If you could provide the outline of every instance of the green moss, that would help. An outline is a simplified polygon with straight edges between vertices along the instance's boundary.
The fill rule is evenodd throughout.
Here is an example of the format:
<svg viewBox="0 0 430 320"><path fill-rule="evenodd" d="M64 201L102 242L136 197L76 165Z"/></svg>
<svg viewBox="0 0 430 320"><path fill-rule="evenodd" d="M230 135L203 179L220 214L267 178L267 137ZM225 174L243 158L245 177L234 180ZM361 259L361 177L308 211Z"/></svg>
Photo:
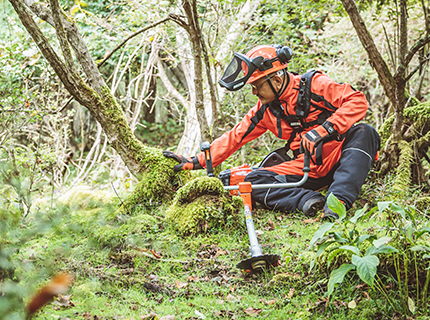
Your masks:
<svg viewBox="0 0 430 320"><path fill-rule="evenodd" d="M425 196L418 198L415 202L415 206L420 210L428 210L429 207L430 209L430 196Z"/></svg>
<svg viewBox="0 0 430 320"><path fill-rule="evenodd" d="M64 205L74 210L85 210L97 208L115 204L117 202L117 198L115 194L102 190L95 190L85 186L79 186L73 188L63 195L57 200L59 204Z"/></svg>
<svg viewBox="0 0 430 320"><path fill-rule="evenodd" d="M402 140L399 145L400 152L399 163L396 169L394 182L393 189L399 192L398 197L402 198L407 190L408 190L411 182L411 178L412 174L411 171L411 167L414 157L414 153L411 144L406 141Z"/></svg>
<svg viewBox="0 0 430 320"><path fill-rule="evenodd" d="M417 104L417 105L410 107L406 108L404 111L404 116L412 123L416 123L421 126L426 124L430 122L430 101L425 102Z"/></svg>
<svg viewBox="0 0 430 320"><path fill-rule="evenodd" d="M394 120L394 115L392 115L383 123L378 132L381 138L381 147L382 149L386 147L385 146L388 140L391 135L392 128Z"/></svg>
<svg viewBox="0 0 430 320"><path fill-rule="evenodd" d="M125 200L120 210L124 212L127 212L139 204L152 204L155 202L168 202L172 199L176 189L189 180L191 175L187 170L176 174L173 170L173 166L178 163L172 159L169 159L163 156L162 150L155 148L144 146L142 146L143 152L147 155L142 163L142 169L139 183L138 183L133 191Z"/></svg>
<svg viewBox="0 0 430 320"><path fill-rule="evenodd" d="M165 158L162 153L161 149L146 146L140 141L136 139L123 114L115 99L110 93L109 87L102 87L103 100L103 112L105 117L109 119L110 125L113 125L117 131L118 141L113 141L112 143L116 150L122 149L132 153L132 158L138 161L140 167L137 173L137 176L140 182L132 193L126 200L121 210L127 211L137 204L155 201L168 201L172 199L175 189L181 186L183 182L189 178L189 174L184 172L176 173L173 170L173 166L177 164L174 160Z"/></svg>
<svg viewBox="0 0 430 320"><path fill-rule="evenodd" d="M293 285L297 285L300 281L300 275L296 274L288 273L281 273L273 276L273 278L269 281L268 286L272 288L276 288Z"/></svg>
<svg viewBox="0 0 430 320"><path fill-rule="evenodd" d="M244 206L240 197L232 197L224 190L221 182L217 179L206 177L200 177L191 181L178 191L171 206L166 210L166 220L172 227L176 231L184 236L193 235L210 231L215 231L223 230L227 227L237 228L242 220L242 216L239 211Z"/></svg>
<svg viewBox="0 0 430 320"><path fill-rule="evenodd" d="M127 244L132 244L136 241L132 239L145 237L146 233L154 229L158 228L158 220L150 215L144 214L139 215L128 219L126 223L119 225L113 223L109 223L99 227L96 231L91 233L91 238L95 240L98 246L113 248Z"/></svg>

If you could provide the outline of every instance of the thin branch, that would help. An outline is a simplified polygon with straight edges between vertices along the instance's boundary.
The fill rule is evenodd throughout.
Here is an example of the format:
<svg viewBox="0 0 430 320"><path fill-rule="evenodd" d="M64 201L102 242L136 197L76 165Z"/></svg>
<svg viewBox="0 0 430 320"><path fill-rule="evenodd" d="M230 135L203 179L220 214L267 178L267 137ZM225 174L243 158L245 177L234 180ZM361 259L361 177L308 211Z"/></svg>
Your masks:
<svg viewBox="0 0 430 320"><path fill-rule="evenodd" d="M77 27L73 21L65 18L62 14L60 18L64 27L65 33L66 31L68 41L75 53L76 57L84 72L91 86L97 93L101 95L101 88L106 85L101 74L98 69ZM50 11L40 2L37 2L33 0L9 0L10 2L15 1L24 1L27 6L36 16L50 24L55 28L55 23Z"/></svg>
<svg viewBox="0 0 430 320"><path fill-rule="evenodd" d="M388 47L389 51L389 53L391 60L393 64L393 68L395 69L396 68L396 64L392 48L391 47L390 41L385 27L382 23L382 25L384 32Z"/></svg>
<svg viewBox="0 0 430 320"><path fill-rule="evenodd" d="M52 14L54 20L55 28L56 32L64 58L66 66L68 67L70 72L77 74L75 67L73 63L73 59L69 45L64 28L61 18L61 16L63 13L60 7L58 0L49 0Z"/></svg>
<svg viewBox="0 0 430 320"><path fill-rule="evenodd" d="M173 20L172 15L169 15L169 17L162 19L158 21L139 30L128 37L123 41L108 54L97 66L99 68L118 50L131 39L140 34L156 26L169 20Z"/></svg>
<svg viewBox="0 0 430 320"><path fill-rule="evenodd" d="M33 39L36 44L39 48L58 76L66 87L82 105L84 104L83 97L80 92L81 84L67 71L68 69L57 55L40 29L29 13L29 12L22 0L9 0L19 17L22 23Z"/></svg>
<svg viewBox="0 0 430 320"><path fill-rule="evenodd" d="M430 21L428 20L427 9L425 5L425 4L424 0L421 0L422 7L424 15L424 19L426 28L426 33L429 34L430 34Z"/></svg>
<svg viewBox="0 0 430 320"><path fill-rule="evenodd" d="M415 54L424 46L429 43L430 43L430 35L429 35L424 38L419 39L410 49L407 54L402 64L400 64L398 68L394 77L396 78L398 76L403 73Z"/></svg>
<svg viewBox="0 0 430 320"><path fill-rule="evenodd" d="M160 59L158 57L157 62L158 76L159 76L170 95L176 98L185 108L187 111L189 108L189 103L175 88L171 83L168 78L164 70L164 68Z"/></svg>
<svg viewBox="0 0 430 320"><path fill-rule="evenodd" d="M171 19L173 21L188 31L189 26L182 18L184 17L176 14L170 14L169 16Z"/></svg>
<svg viewBox="0 0 430 320"><path fill-rule="evenodd" d="M405 78L405 82L409 81L412 76L418 71L419 71L421 67L427 63L430 59L430 55L427 55L427 57L419 63L419 65L414 68L409 75Z"/></svg>
<svg viewBox="0 0 430 320"><path fill-rule="evenodd" d="M377 72L379 80L383 86L384 90L392 104L396 106L395 85L394 78L381 54L375 44L374 40L370 34L354 0L341 0L344 7L349 16L352 23L360 40L368 55L370 63Z"/></svg>

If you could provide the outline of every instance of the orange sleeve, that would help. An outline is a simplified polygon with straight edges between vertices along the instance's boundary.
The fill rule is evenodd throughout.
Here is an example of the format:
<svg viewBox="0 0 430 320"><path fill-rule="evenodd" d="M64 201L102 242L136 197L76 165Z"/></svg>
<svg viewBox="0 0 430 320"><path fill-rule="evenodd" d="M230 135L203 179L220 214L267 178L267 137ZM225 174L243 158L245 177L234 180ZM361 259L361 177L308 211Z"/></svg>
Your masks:
<svg viewBox="0 0 430 320"><path fill-rule="evenodd" d="M324 97L325 101L322 102L326 105L330 105L337 110L326 120L334 125L334 128L341 134L343 134L350 129L352 125L364 118L368 109L368 104L364 94L362 92L354 90L350 85L346 83L340 84L322 74L317 74L312 81L312 92L320 96Z"/></svg>
<svg viewBox="0 0 430 320"><path fill-rule="evenodd" d="M262 124L266 109L261 107L261 103L259 101L258 104L247 113L241 122L237 124L234 128L220 136L211 143L211 154L213 165L214 167L220 164L236 151L242 146L266 132L267 128ZM197 159L203 168L206 168L204 153L203 152L197 155Z"/></svg>

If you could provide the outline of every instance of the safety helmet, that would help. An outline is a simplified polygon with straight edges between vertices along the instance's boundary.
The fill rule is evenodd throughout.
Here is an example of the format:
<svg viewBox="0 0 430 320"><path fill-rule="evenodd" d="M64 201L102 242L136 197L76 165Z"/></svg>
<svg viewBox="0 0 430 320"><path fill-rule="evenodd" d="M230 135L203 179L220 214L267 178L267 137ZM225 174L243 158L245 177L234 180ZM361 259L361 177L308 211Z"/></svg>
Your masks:
<svg viewBox="0 0 430 320"><path fill-rule="evenodd" d="M292 56L292 51L288 46L272 45L261 45L252 49L245 55L239 53L235 53L233 59L226 69L219 83L223 87L230 91L235 91L241 89L245 84L253 82L269 74L285 68L287 68L288 63Z"/></svg>

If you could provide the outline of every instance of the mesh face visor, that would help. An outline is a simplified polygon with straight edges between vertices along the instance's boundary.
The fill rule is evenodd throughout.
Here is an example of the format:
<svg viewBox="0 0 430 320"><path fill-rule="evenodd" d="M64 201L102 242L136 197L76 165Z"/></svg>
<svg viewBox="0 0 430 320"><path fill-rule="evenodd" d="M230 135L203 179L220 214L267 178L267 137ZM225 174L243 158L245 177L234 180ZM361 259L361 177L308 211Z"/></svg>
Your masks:
<svg viewBox="0 0 430 320"><path fill-rule="evenodd" d="M255 71L259 68L262 63L264 59L263 57L257 57L251 61L248 57L244 55L239 53L235 53L233 59L228 66L219 82L220 85L230 91L236 91L240 89L245 85L247 81Z"/></svg>

